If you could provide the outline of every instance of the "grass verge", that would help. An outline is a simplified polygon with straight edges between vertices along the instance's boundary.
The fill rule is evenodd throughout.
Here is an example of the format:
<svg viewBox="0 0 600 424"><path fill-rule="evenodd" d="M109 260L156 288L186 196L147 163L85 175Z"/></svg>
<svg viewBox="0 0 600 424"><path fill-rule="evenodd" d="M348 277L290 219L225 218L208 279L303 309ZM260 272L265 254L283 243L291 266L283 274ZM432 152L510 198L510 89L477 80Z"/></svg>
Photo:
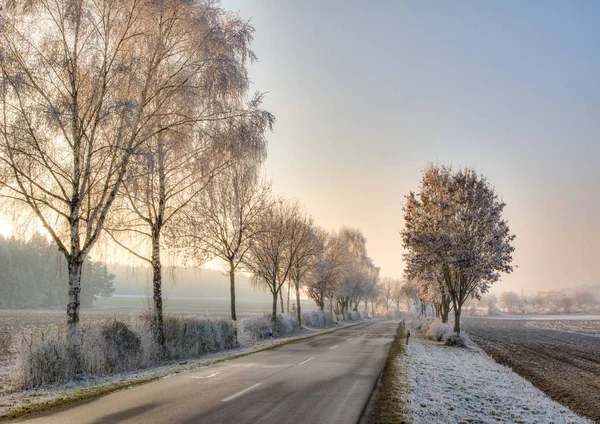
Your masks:
<svg viewBox="0 0 600 424"><path fill-rule="evenodd" d="M35 401L35 395L23 399L22 404L0 412L0 421L13 420L71 405L122 390L148 383L172 375L196 370L200 368L253 354L322 335L361 324L365 323L365 321L358 322L308 335L282 340L275 340L272 344L240 353L236 353L211 360L200 361L192 366L170 367L147 376L100 384L93 386L68 390L56 397L39 401Z"/></svg>
<svg viewBox="0 0 600 424"><path fill-rule="evenodd" d="M410 384L406 372L406 368L402 360L406 350L405 341L405 332L404 325L401 323L397 329L396 336L390 348L387 361L384 367L376 388L374 393L365 413L359 424L389 424L410 423L413 421L408 399L408 395L410 388Z"/></svg>

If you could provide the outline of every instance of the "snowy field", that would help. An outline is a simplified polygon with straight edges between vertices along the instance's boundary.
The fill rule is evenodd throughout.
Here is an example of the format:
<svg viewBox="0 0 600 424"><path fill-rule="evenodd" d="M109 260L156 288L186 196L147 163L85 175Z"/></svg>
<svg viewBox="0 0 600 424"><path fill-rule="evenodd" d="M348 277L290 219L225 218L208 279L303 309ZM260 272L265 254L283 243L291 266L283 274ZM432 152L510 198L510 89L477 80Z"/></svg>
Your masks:
<svg viewBox="0 0 600 424"><path fill-rule="evenodd" d="M423 339L415 334L411 339L405 356L398 359L407 368L412 390L410 401L415 423L456 423L465 422L488 423L508 422L515 423L592 423L563 406L551 400L529 382L513 372L508 368L498 364L481 351L447 347L442 344Z"/></svg>
<svg viewBox="0 0 600 424"><path fill-rule="evenodd" d="M533 384L554 400L591 419L600 422L600 358L600 321L579 319L529 320L519 320L476 318L464 319L463 328L475 343L497 362L508 367Z"/></svg>

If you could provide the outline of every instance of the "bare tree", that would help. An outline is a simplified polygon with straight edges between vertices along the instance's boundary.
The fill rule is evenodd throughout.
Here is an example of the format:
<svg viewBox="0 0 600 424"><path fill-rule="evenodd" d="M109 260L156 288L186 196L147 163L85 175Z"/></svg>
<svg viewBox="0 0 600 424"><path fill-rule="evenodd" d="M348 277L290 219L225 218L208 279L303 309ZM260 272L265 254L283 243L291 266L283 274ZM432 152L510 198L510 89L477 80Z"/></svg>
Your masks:
<svg viewBox="0 0 600 424"><path fill-rule="evenodd" d="M252 242L245 261L245 267L253 273L253 281L259 286L266 287L273 297L272 319L274 323L277 316L277 298L284 284L289 278L300 245L297 241L302 230L299 224L302 214L299 204L280 200L273 203L271 207L262 214L261 221L262 230L257 233Z"/></svg>
<svg viewBox="0 0 600 424"><path fill-rule="evenodd" d="M313 267L319 248L317 237L314 231L314 225L312 217L302 213L297 216L291 236L294 254L291 272L291 280L295 288L297 320L300 326L302 325L300 298L300 290L303 282Z"/></svg>
<svg viewBox="0 0 600 424"><path fill-rule="evenodd" d="M198 72L198 67L182 58L208 31L195 31L200 22L187 29L188 43L174 51L169 48L165 15L167 9L178 15L196 16L204 4L180 0L163 3L145 0L18 1L4 1L0 34L0 70L2 74L0 89L0 161L10 172L10 178L2 189L2 196L21 212L30 211L43 226L66 258L69 272L67 318L69 339L78 360L80 342L79 317L82 265L88 253L100 236L110 209L120 188L131 157L143 143L168 129L173 129L195 119L174 106L186 103L197 87L198 80L191 77Z"/></svg>
<svg viewBox="0 0 600 424"><path fill-rule="evenodd" d="M455 318L454 332L459 333L461 308L467 298L472 297L480 298L481 294L487 292L491 284L499 279L501 272L510 273L513 269L511 265L513 248L511 244L514 238L510 233L508 225L501 217L504 206L485 178L468 169L453 172L450 167L430 165L424 171L420 194L411 193L406 196L405 213L405 227L401 234L405 250L406 271L409 278L428 280L433 269L440 278L436 281L444 283L444 288L452 300Z"/></svg>
<svg viewBox="0 0 600 424"><path fill-rule="evenodd" d="M202 260L205 255L218 258L223 261L230 278L231 316L233 320L237 319L235 304L235 273L243 267L244 260L253 240L262 229L260 218L272 206L270 196L271 184L261 180L258 168L253 162L242 161L227 169L210 183L200 196L193 200L190 210L186 213L181 241L191 250L192 257Z"/></svg>
<svg viewBox="0 0 600 424"><path fill-rule="evenodd" d="M194 86L183 103L171 105L178 114L191 117L187 124L168 129L147 140L134 157L121 192L123 201L119 205L119 214L115 214L115 225L110 225L109 232L114 241L138 258L150 263L153 273L153 295L155 326L159 342L164 345L162 291L162 268L161 253L169 234L179 238L184 211L213 178L242 156L261 161L266 153L265 130L273 124L273 116L259 108L262 95L255 96L247 106L243 104L248 86L246 71L246 58L254 56L249 49L253 30L245 21L227 15L214 3L206 3L200 8L164 7L156 18L163 26L165 54L178 57L172 68L184 78L194 80Z"/></svg>
<svg viewBox="0 0 600 424"><path fill-rule="evenodd" d="M327 300L333 300L333 294L337 291L337 287L340 284L348 254L346 246L342 243L340 238L335 233L328 233L321 229L316 229L315 232L317 247L317 256L314 262L312 271L311 271L306 289L308 295L317 305L321 311L323 311Z"/></svg>

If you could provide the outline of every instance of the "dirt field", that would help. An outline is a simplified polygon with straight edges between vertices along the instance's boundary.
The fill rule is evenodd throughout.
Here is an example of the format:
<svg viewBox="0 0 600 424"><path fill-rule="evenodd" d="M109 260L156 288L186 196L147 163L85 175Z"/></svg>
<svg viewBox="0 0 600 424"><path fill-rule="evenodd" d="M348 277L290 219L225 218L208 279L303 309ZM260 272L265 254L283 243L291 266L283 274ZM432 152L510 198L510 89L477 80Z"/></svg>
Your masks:
<svg viewBox="0 0 600 424"><path fill-rule="evenodd" d="M557 320L551 321L502 320L498 319L470 318L464 320L463 327L474 341L488 354L498 362L509 367L528 380L554 400L567 406L577 413L600 423L600 320L572 321Z"/></svg>

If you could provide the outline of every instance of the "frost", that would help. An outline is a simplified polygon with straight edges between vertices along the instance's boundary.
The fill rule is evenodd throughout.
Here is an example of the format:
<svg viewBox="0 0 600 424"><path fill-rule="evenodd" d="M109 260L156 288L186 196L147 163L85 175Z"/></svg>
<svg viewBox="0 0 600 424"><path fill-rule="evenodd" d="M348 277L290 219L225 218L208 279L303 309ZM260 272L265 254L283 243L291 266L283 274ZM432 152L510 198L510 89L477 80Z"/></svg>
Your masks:
<svg viewBox="0 0 600 424"><path fill-rule="evenodd" d="M447 347L435 342L414 336L407 347L406 355L398 358L406 367L411 386L410 402L415 423L451 423L469 421L486 422L537 423L561 422L586 423L592 422L577 415L567 408L553 401L527 381L505 367L496 363L481 351Z"/></svg>

